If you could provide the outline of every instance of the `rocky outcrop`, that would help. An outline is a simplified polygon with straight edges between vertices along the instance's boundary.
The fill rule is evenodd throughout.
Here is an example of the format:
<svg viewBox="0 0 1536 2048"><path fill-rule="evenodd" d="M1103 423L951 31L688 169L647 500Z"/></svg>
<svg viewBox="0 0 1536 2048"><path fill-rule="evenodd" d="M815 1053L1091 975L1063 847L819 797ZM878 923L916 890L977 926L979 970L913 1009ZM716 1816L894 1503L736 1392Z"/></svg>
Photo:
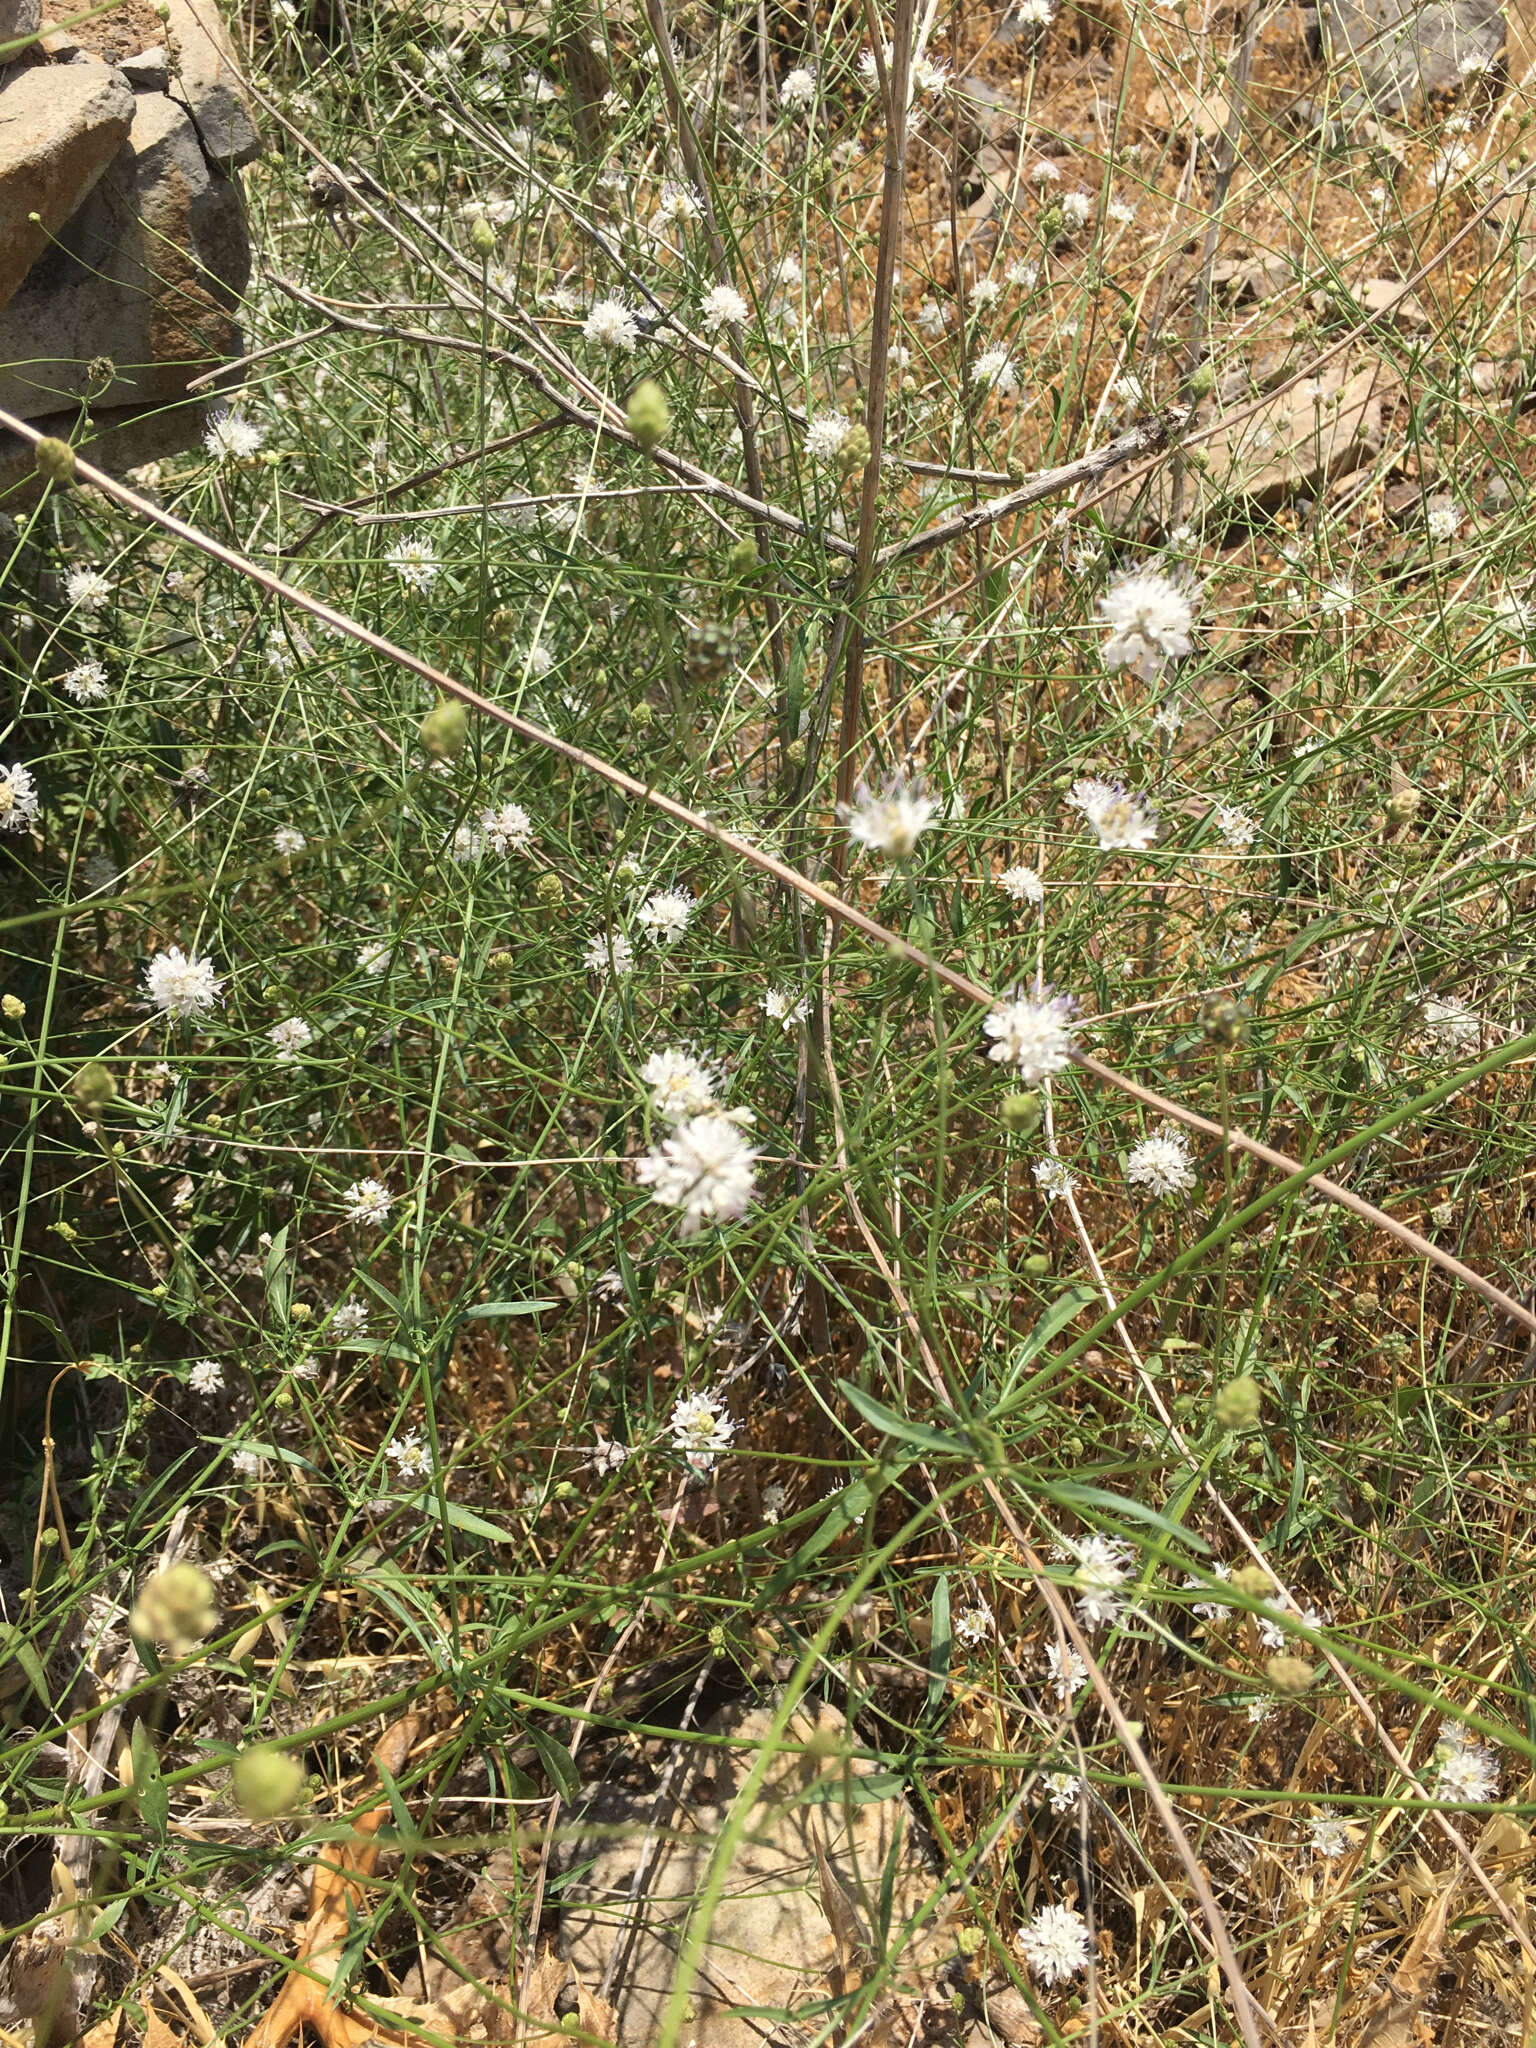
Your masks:
<svg viewBox="0 0 1536 2048"><path fill-rule="evenodd" d="M189 383L240 351L236 312L250 273L250 246L236 169L260 151L259 138L236 79L212 0L169 0L166 21L137 0L65 30L47 29L25 63L0 72L0 407L44 425L63 415L78 428L79 406L88 401L104 448L143 445L144 435L127 431L140 408L156 408L155 453L192 444L204 425L199 408L163 409L186 396Z"/></svg>
<svg viewBox="0 0 1536 2048"><path fill-rule="evenodd" d="M1505 23L1499 0L1323 0L1318 16L1330 62L1343 77L1357 79L1359 100L1379 114L1398 114L1422 95L1456 92L1473 76L1492 69L1506 38Z"/></svg>

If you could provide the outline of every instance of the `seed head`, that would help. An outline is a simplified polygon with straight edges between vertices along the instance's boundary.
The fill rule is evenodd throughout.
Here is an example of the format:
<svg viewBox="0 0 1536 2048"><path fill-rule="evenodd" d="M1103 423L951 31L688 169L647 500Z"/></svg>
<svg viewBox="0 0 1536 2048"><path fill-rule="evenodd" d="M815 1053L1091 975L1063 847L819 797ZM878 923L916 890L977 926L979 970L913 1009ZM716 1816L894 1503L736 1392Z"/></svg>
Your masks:
<svg viewBox="0 0 1536 2048"><path fill-rule="evenodd" d="M636 388L630 398L627 410L627 421L630 432L641 449L648 454L665 439L670 429L671 417L667 397L660 384L651 379L645 379Z"/></svg>
<svg viewBox="0 0 1536 2048"><path fill-rule="evenodd" d="M235 1761L232 1776L236 1801L243 1813L254 1822L272 1820L290 1811L297 1802L304 1785L305 1773L298 1759L272 1745L262 1744L247 1750Z"/></svg>
<svg viewBox="0 0 1536 2048"><path fill-rule="evenodd" d="M189 1561L171 1565L148 1580L141 1590L129 1619L130 1632L164 1645L174 1656L184 1655L217 1626L218 1614L214 1588L206 1573Z"/></svg>

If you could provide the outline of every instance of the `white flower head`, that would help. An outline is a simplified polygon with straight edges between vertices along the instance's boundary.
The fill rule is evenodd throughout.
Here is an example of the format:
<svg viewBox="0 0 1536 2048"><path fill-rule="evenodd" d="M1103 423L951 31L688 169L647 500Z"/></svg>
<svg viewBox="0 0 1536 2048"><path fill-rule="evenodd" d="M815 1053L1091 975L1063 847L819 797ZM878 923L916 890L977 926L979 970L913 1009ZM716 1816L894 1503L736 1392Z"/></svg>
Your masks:
<svg viewBox="0 0 1536 2048"><path fill-rule="evenodd" d="M1122 785L1112 785L1092 801L1082 806L1087 821L1095 832L1100 851L1143 851L1155 844L1158 826L1157 813L1147 800L1139 794L1126 791Z"/></svg>
<svg viewBox="0 0 1536 2048"><path fill-rule="evenodd" d="M1063 1771L1052 1771L1044 1774L1042 1782L1053 1812L1060 1814L1077 1810L1085 1782L1074 1773Z"/></svg>
<svg viewBox="0 0 1536 2048"><path fill-rule="evenodd" d="M716 1457L728 1449L735 1433L735 1423L725 1411L724 1398L718 1391L711 1389L698 1394L679 1397L668 1424L674 1448L683 1454L690 1468L705 1474L712 1469Z"/></svg>
<svg viewBox="0 0 1536 2048"><path fill-rule="evenodd" d="M718 1109L719 1076L706 1063L680 1048L666 1048L651 1055L640 1071L640 1078L651 1092L651 1108L656 1115L672 1125Z"/></svg>
<svg viewBox="0 0 1536 2048"><path fill-rule="evenodd" d="M336 1308L330 1319L329 1334L333 1340L344 1340L361 1334L367 1327L369 1312L366 1304L355 1302L344 1302Z"/></svg>
<svg viewBox="0 0 1536 2048"><path fill-rule="evenodd" d="M632 943L625 933L615 930L610 932L597 934L590 942L583 956L583 963L591 972L625 974L631 971L634 959Z"/></svg>
<svg viewBox="0 0 1536 2048"><path fill-rule="evenodd" d="M388 550L386 558L406 588L418 594L428 593L441 573L441 566L430 541L417 538L402 538Z"/></svg>
<svg viewBox="0 0 1536 2048"><path fill-rule="evenodd" d="M500 856L527 851L533 840L532 823L526 810L513 802L496 809L489 809L481 814L480 824L491 850Z"/></svg>
<svg viewBox="0 0 1536 2048"><path fill-rule="evenodd" d="M986 1602L978 1602L975 1606L968 1608L955 1620L953 1633L956 1639L968 1647L973 1647L991 1635L994 1624L994 1613Z"/></svg>
<svg viewBox="0 0 1536 2048"><path fill-rule="evenodd" d="M65 588L68 602L83 613L94 615L104 611L111 599L112 585L110 580L101 570L81 566L73 569L67 574Z"/></svg>
<svg viewBox="0 0 1536 2048"><path fill-rule="evenodd" d="M1164 664L1190 654L1198 587L1157 570L1132 571L1117 576L1097 605L1100 622L1111 630L1101 650L1106 669L1132 668L1148 683L1154 682Z"/></svg>
<svg viewBox="0 0 1536 2048"><path fill-rule="evenodd" d="M1019 386L1018 374L1008 349L1001 345L994 345L981 352L973 366L973 376L977 382L1001 396L1011 396L1017 393Z"/></svg>
<svg viewBox="0 0 1536 2048"><path fill-rule="evenodd" d="M189 1372L188 1383L192 1390L201 1395L210 1395L222 1390L224 1386L224 1377L221 1365L213 1359L203 1358L194 1362Z"/></svg>
<svg viewBox="0 0 1536 2048"><path fill-rule="evenodd" d="M1491 1801L1498 1796L1500 1773L1498 1758L1492 1748L1475 1740L1461 1724L1448 1721L1442 1723L1434 1755L1437 1771L1434 1787L1436 1797L1452 1801L1480 1803Z"/></svg>
<svg viewBox="0 0 1536 2048"><path fill-rule="evenodd" d="M61 687L78 704L91 704L103 701L108 693L108 676L104 664L98 660L88 658L67 671L61 679Z"/></svg>
<svg viewBox="0 0 1536 2048"><path fill-rule="evenodd" d="M1326 1860L1335 1860L1346 1854L1352 1845L1350 1826L1346 1818L1324 1807L1309 1817L1306 1824L1310 1835L1310 1845L1315 1855Z"/></svg>
<svg viewBox="0 0 1536 2048"><path fill-rule="evenodd" d="M1463 514L1452 498L1442 494L1431 500L1426 510L1426 523L1429 534L1434 540L1449 541L1454 537L1460 526Z"/></svg>
<svg viewBox="0 0 1536 2048"><path fill-rule="evenodd" d="M833 412L818 415L810 421L806 433L804 447L808 459L823 464L831 464L835 461L851 429L851 422L842 414Z"/></svg>
<svg viewBox="0 0 1536 2048"><path fill-rule="evenodd" d="M669 889L655 892L648 898L637 913L637 922L661 943L668 946L676 944L688 927L696 908L696 900L686 889Z"/></svg>
<svg viewBox="0 0 1536 2048"><path fill-rule="evenodd" d="M1134 1187L1143 1188L1156 1198L1191 1191L1197 1184L1187 1136L1176 1126L1165 1123L1136 1146L1127 1157L1125 1171L1127 1181Z"/></svg>
<svg viewBox="0 0 1536 2048"><path fill-rule="evenodd" d="M350 1221L375 1227L380 1226L386 1221L394 1199L389 1190L378 1179L369 1177L353 1182L346 1190L343 1199L345 1213Z"/></svg>
<svg viewBox="0 0 1536 2048"><path fill-rule="evenodd" d="M1069 1645L1064 1657L1060 1645L1053 1643L1045 1649L1047 1675L1058 1702L1065 1705L1073 1700L1087 1677L1087 1667L1082 1658Z"/></svg>
<svg viewBox="0 0 1536 2048"><path fill-rule="evenodd" d="M216 975L211 957L185 954L179 946L173 946L153 956L144 971L145 988L151 1007L182 1022L199 1017L216 1005L225 982Z"/></svg>
<svg viewBox="0 0 1536 2048"><path fill-rule="evenodd" d="M791 989L771 988L761 997L759 1005L765 1017L771 1022L777 1022L786 1033L794 1029L809 1015L810 995L798 995Z"/></svg>
<svg viewBox="0 0 1536 2048"><path fill-rule="evenodd" d="M281 1066L293 1066L298 1064L300 1054L312 1043L314 1036L311 1026L301 1018L293 1016L274 1024L267 1033L268 1040L277 1049L277 1064Z"/></svg>
<svg viewBox="0 0 1536 2048"><path fill-rule="evenodd" d="M939 813L940 805L927 795L923 780L896 774L887 781L881 794L875 796L862 782L856 789L853 804L839 809L850 836L856 842L900 860L911 856L919 837Z"/></svg>
<svg viewBox="0 0 1536 2048"><path fill-rule="evenodd" d="M211 419L203 437L205 449L217 461L248 459L258 453L265 439L265 429L260 423L252 421L238 410L228 409L216 413Z"/></svg>
<svg viewBox="0 0 1536 2048"><path fill-rule="evenodd" d="M1032 1175L1044 1199L1049 1202L1072 1193L1078 1185L1076 1177L1064 1161L1054 1154L1048 1154L1036 1161L1032 1168Z"/></svg>
<svg viewBox="0 0 1536 2048"><path fill-rule="evenodd" d="M1078 1541L1072 1546L1078 1561L1071 1582L1078 1596L1078 1613L1081 1620L1091 1626L1115 1621L1124 1606L1121 1590L1129 1577L1134 1554L1126 1542L1095 1533Z"/></svg>
<svg viewBox="0 0 1536 2048"><path fill-rule="evenodd" d="M1029 1923L1018 1932L1017 1944L1031 1972L1047 1989L1066 1981L1088 1964L1091 1951L1087 1922L1075 1910L1064 1905L1050 1905L1041 1908Z"/></svg>
<svg viewBox="0 0 1536 2048"><path fill-rule="evenodd" d="M997 878L998 885L1015 903L1037 905L1044 901L1044 885L1040 874L1030 865L1017 865L1001 873Z"/></svg>
<svg viewBox="0 0 1536 2048"><path fill-rule="evenodd" d="M386 1455L395 1466L400 1480L406 1484L425 1483L432 1478L434 1467L430 1445L424 1441L419 1431L410 1431L392 1440L386 1447Z"/></svg>
<svg viewBox="0 0 1536 2048"><path fill-rule="evenodd" d="M634 311L619 298L610 298L595 303L587 315L583 330L584 337L588 343L613 353L633 353L638 342L638 328Z"/></svg>
<svg viewBox="0 0 1536 2048"><path fill-rule="evenodd" d="M303 853L307 845L307 840L303 832L292 826L280 826L273 832L273 845L276 852L284 858L294 858Z"/></svg>
<svg viewBox="0 0 1536 2048"><path fill-rule="evenodd" d="M1069 1066L1076 1045L1072 1025L1077 1006L1071 995L1051 993L1045 985L1037 983L1031 992L1018 994L989 1014L984 1021L983 1031L994 1041L987 1056L995 1063L1016 1068L1030 1087Z"/></svg>
<svg viewBox="0 0 1536 2048"><path fill-rule="evenodd" d="M1221 803L1214 808L1213 816L1218 832L1226 845L1234 851L1243 851L1252 844L1258 833L1258 822L1245 807Z"/></svg>
<svg viewBox="0 0 1536 2048"><path fill-rule="evenodd" d="M683 1120L635 1169L640 1184L649 1188L655 1201L682 1212L681 1235L693 1237L706 1225L734 1222L745 1213L755 1194L755 1164L759 1154L748 1142L737 1120L715 1111Z"/></svg>
<svg viewBox="0 0 1536 2048"><path fill-rule="evenodd" d="M1078 189L1063 195L1059 203L1064 225L1070 231L1080 230L1092 216L1094 203L1093 196L1086 190Z"/></svg>
<svg viewBox="0 0 1536 2048"><path fill-rule="evenodd" d="M750 318L750 309L747 301L739 291L729 284L717 284L707 293L703 302L701 325L707 334L725 327L742 325Z"/></svg>
<svg viewBox="0 0 1536 2048"><path fill-rule="evenodd" d="M1454 998L1430 998L1423 1006L1424 1035L1435 1049L1453 1054L1477 1045L1482 1035L1482 1024L1476 1013L1466 1004Z"/></svg>
<svg viewBox="0 0 1536 2048"><path fill-rule="evenodd" d="M391 949L389 941L380 939L367 942L357 950L356 963L359 972L369 976L378 976L386 970L390 961Z"/></svg>
<svg viewBox="0 0 1536 2048"><path fill-rule="evenodd" d="M699 220L703 214L702 200L697 190L692 186L666 180L662 186L657 211L660 218L679 225Z"/></svg>
<svg viewBox="0 0 1536 2048"><path fill-rule="evenodd" d="M33 776L24 765L16 763L6 767L0 765L0 832L19 832L25 830L39 812L40 802Z"/></svg>
<svg viewBox="0 0 1536 2048"><path fill-rule="evenodd" d="M814 69L800 65L787 73L779 87L780 105L792 111L806 111L814 104L816 95L816 82Z"/></svg>

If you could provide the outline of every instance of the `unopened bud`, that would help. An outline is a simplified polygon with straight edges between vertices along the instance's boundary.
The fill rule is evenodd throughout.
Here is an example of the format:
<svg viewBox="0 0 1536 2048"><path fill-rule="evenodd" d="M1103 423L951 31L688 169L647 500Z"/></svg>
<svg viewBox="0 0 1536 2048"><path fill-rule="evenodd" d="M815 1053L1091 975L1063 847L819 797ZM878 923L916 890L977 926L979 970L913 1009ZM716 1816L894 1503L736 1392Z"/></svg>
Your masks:
<svg viewBox="0 0 1536 2048"><path fill-rule="evenodd" d="M1386 818L1392 826L1401 826L1410 822L1419 811L1421 800L1421 793L1415 786L1409 785L1396 790L1388 797L1385 807Z"/></svg>
<svg viewBox="0 0 1536 2048"><path fill-rule="evenodd" d="M114 1099L117 1093L116 1082L110 1070L98 1060L86 1063L77 1070L71 1081L71 1091L80 1107L93 1112L102 1109Z"/></svg>
<svg viewBox="0 0 1536 2048"><path fill-rule="evenodd" d="M483 259L488 259L495 251L497 244L496 232L489 221L482 216L477 216L472 223L469 232L469 238L473 251Z"/></svg>
<svg viewBox="0 0 1536 2048"><path fill-rule="evenodd" d="M1296 1696L1308 1690L1315 1681L1317 1674L1316 1668L1308 1659L1285 1653L1280 1653L1268 1659L1265 1668L1268 1679L1275 1693L1286 1696Z"/></svg>
<svg viewBox="0 0 1536 2048"><path fill-rule="evenodd" d="M851 477L863 471L871 459L872 445L868 430L862 423L853 423L844 433L837 450L836 463L844 477Z"/></svg>
<svg viewBox="0 0 1536 2048"><path fill-rule="evenodd" d="M469 719L467 708L460 701L444 698L421 721L418 737L424 750L433 760L454 760L462 751L468 735Z"/></svg>
<svg viewBox="0 0 1536 2048"><path fill-rule="evenodd" d="M1262 1390L1254 1377L1244 1375L1229 1382L1216 1392L1212 1405L1212 1413L1219 1426L1227 1430L1252 1429L1258 1422L1262 1412Z"/></svg>
<svg viewBox="0 0 1536 2048"><path fill-rule="evenodd" d="M1249 1599L1258 1600L1268 1599L1272 1594L1274 1582L1271 1573L1261 1564L1249 1564L1234 1571L1230 1582L1235 1590Z"/></svg>
<svg viewBox="0 0 1536 2048"><path fill-rule="evenodd" d="M539 877L534 889L535 900L543 907L554 910L564 903L564 887L559 876L551 870L545 870Z"/></svg>
<svg viewBox="0 0 1536 2048"><path fill-rule="evenodd" d="M751 575L760 565L760 554L755 541L749 537L737 541L730 550L727 557L727 571L734 578L741 579Z"/></svg>
<svg viewBox="0 0 1536 2048"><path fill-rule="evenodd" d="M670 409L665 392L655 380L645 379L636 387L629 400L627 411L627 422L632 436L643 451L649 453L665 439L671 424Z"/></svg>
<svg viewBox="0 0 1536 2048"><path fill-rule="evenodd" d="M1029 1136L1039 1127L1042 1116L1041 1100L1037 1091L1018 1091L1010 1094L1004 1099L1001 1110L1001 1117L1006 1129L1015 1136Z"/></svg>
<svg viewBox="0 0 1536 2048"><path fill-rule="evenodd" d="M1051 1261L1048 1255L1040 1253L1027 1256L1022 1263L1022 1270L1028 1278L1042 1278L1049 1274L1051 1267Z"/></svg>
<svg viewBox="0 0 1536 2048"><path fill-rule="evenodd" d="M1209 1042L1231 1048L1238 1045L1245 1035L1246 1019L1242 1005L1231 997L1210 998L1202 1007L1200 1018L1202 1029Z"/></svg>
<svg viewBox="0 0 1536 2048"><path fill-rule="evenodd" d="M234 1763L232 1775L235 1798L242 1812L251 1820L263 1821L274 1819L291 1810L303 1789L305 1773L298 1759L274 1746L264 1744L248 1749Z"/></svg>
<svg viewBox="0 0 1536 2048"><path fill-rule="evenodd" d="M218 1617L214 1586L206 1573L191 1562L180 1562L152 1576L141 1589L129 1619L130 1632L165 1645L174 1656L186 1653L216 1628Z"/></svg>
<svg viewBox="0 0 1536 2048"><path fill-rule="evenodd" d="M75 452L67 442L55 436L43 436L35 446L35 464L38 472L48 481L59 486L71 485L75 478Z"/></svg>
<svg viewBox="0 0 1536 2048"><path fill-rule="evenodd" d="M9 1021L20 1022L26 1015L26 1005L23 1000L8 991L0 1000L0 1013Z"/></svg>

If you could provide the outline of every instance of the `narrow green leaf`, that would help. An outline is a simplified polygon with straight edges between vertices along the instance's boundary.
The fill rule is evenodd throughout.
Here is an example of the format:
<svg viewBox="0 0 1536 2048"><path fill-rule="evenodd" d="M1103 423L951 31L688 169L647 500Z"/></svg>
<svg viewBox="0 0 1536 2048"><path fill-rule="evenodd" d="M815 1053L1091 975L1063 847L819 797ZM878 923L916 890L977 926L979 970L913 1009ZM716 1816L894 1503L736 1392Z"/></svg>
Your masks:
<svg viewBox="0 0 1536 2048"><path fill-rule="evenodd" d="M931 1610L931 1633L926 1711L930 1719L940 1711L946 1693L951 1667L953 1645L951 1627L950 1590L948 1577L942 1574L936 1583Z"/></svg>
<svg viewBox="0 0 1536 2048"><path fill-rule="evenodd" d="M950 1457L968 1454L966 1445L956 1437L903 1417L848 1381L839 1379L839 1390L861 1416L872 1425L893 1438L935 1455Z"/></svg>

